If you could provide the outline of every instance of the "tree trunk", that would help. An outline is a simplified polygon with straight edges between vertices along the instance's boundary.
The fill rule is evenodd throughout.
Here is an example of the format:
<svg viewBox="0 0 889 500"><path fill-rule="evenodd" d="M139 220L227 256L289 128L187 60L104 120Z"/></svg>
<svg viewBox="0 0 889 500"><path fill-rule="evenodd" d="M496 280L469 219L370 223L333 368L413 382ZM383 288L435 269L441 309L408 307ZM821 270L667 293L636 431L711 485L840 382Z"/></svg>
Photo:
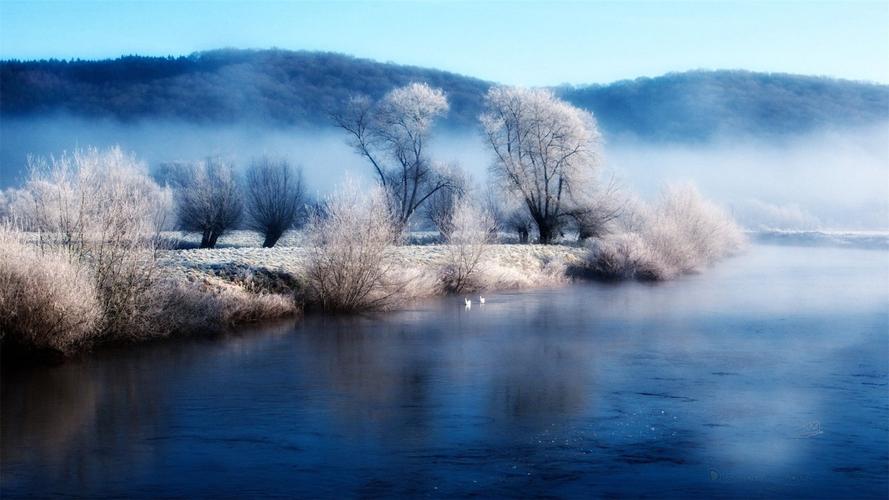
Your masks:
<svg viewBox="0 0 889 500"><path fill-rule="evenodd" d="M538 222L539 240L537 241L541 244L552 244L556 236L556 228L552 225L544 221L540 221L542 222Z"/></svg>
<svg viewBox="0 0 889 500"><path fill-rule="evenodd" d="M262 246L265 248L271 248L275 245L282 235L282 232L274 231L275 232L270 232L265 235L265 238Z"/></svg>
<svg viewBox="0 0 889 500"><path fill-rule="evenodd" d="M202 237L200 245L201 248L209 248L211 247L210 242L210 230L204 230L202 234Z"/></svg>
<svg viewBox="0 0 889 500"><path fill-rule="evenodd" d="M524 244L528 243L529 237L529 231L526 229L521 229L518 231L519 237L519 241Z"/></svg>

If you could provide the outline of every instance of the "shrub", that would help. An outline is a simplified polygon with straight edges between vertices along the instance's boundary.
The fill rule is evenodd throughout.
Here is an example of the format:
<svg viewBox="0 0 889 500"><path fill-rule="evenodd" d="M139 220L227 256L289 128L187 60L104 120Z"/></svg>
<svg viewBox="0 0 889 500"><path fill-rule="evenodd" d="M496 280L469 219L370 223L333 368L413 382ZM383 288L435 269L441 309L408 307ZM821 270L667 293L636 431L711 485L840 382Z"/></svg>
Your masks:
<svg viewBox="0 0 889 500"><path fill-rule="evenodd" d="M663 219L675 221L678 231L685 236L693 250L694 259L688 259L685 266L680 266L681 272L694 272L699 271L717 261L740 251L746 241L742 230L730 215L714 203L703 198L693 185L669 187L656 215Z"/></svg>
<svg viewBox="0 0 889 500"><path fill-rule="evenodd" d="M100 303L97 290L89 269L70 256L63 248L49 248L42 251L35 245L24 241L23 235L5 226L0 228L0 338L3 342L27 348L49 349L67 353L89 342L96 334L101 320Z"/></svg>
<svg viewBox="0 0 889 500"><path fill-rule="evenodd" d="M446 263L442 270L442 283L445 290L454 293L480 288L477 279L478 270L485 252L496 231L496 226L490 214L473 203L467 195L453 201L454 206L448 225L450 232L446 234L446 250L445 255Z"/></svg>
<svg viewBox="0 0 889 500"><path fill-rule="evenodd" d="M395 278L393 245L400 236L400 222L390 214L384 193L378 187L365 196L354 183L348 182L327 199L321 212L314 214L308 228L309 254L306 271L311 300L324 309L348 312L391 307L399 298L399 289L403 282Z"/></svg>
<svg viewBox="0 0 889 500"><path fill-rule="evenodd" d="M253 293L239 286L220 281L212 283L196 283L165 280L156 288L155 299L152 310L156 323L150 336L188 335L217 333L235 324L260 320L287 317L299 312L292 295L269 293Z"/></svg>
<svg viewBox="0 0 889 500"><path fill-rule="evenodd" d="M103 150L90 148L47 159L31 160L31 178L25 187L34 203L28 219L40 233L39 246L44 252L64 251L71 261L88 268L98 296L101 319L98 327L103 336L128 335L135 331L151 328L151 321L145 314L145 302L158 272L159 231L169 210L169 193L157 186L147 175L145 167L130 155L125 154L118 148Z"/></svg>
<svg viewBox="0 0 889 500"><path fill-rule="evenodd" d="M591 253L594 257L591 261L592 270L598 275L613 279L640 279L655 278L654 271L651 267L655 259L642 236L635 233L624 233L600 240L594 240L592 244Z"/></svg>
<svg viewBox="0 0 889 500"><path fill-rule="evenodd" d="M608 237L593 244L589 256L589 264L592 271L602 276L616 279L629 278L660 280L672 279L682 274L700 271L706 266L739 250L744 242L743 233L736 223L718 206L702 197L693 185L673 185L666 188L656 206L650 209L635 209L629 218L628 227L634 227L631 231Z"/></svg>

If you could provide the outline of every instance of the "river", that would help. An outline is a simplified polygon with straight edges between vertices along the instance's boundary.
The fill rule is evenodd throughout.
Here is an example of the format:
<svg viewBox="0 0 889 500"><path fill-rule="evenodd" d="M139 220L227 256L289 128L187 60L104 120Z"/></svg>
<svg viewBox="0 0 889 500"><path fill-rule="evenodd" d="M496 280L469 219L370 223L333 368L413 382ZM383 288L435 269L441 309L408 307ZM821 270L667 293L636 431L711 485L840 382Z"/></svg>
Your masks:
<svg viewBox="0 0 889 500"><path fill-rule="evenodd" d="M887 497L889 478L889 251L753 244L743 255L726 260L707 272L662 284L578 284L556 289L488 294L486 304L464 308L462 296L431 300L394 312L357 317L318 316L246 329L223 337L181 340L102 350L57 366L7 370L2 374L1 496L252 497L267 495L312 497L377 496L450 497L460 496L659 497Z"/></svg>

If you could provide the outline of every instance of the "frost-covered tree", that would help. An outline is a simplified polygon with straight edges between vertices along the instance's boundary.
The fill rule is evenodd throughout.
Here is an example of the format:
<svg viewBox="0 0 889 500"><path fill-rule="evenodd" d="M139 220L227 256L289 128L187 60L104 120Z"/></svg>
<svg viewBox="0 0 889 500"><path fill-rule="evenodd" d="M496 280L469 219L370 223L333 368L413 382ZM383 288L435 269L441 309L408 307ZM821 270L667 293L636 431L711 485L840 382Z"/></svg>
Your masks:
<svg viewBox="0 0 889 500"><path fill-rule="evenodd" d="M295 169L285 160L277 160L264 157L253 161L246 171L246 207L249 226L264 236L263 248L272 248L284 232L293 227L304 210L304 191L301 170Z"/></svg>
<svg viewBox="0 0 889 500"><path fill-rule="evenodd" d="M494 87L486 94L485 111L480 118L486 138L495 155L495 162L492 170L507 192L520 199L537 227L539 243L552 243L559 234L560 227L595 187L597 166L596 147L600 136L593 114L560 101L549 90L508 87Z"/></svg>
<svg viewBox="0 0 889 500"><path fill-rule="evenodd" d="M428 156L427 145L431 128L435 120L448 112L448 102L442 90L420 83L412 83L406 86L393 89L380 100L376 102L365 96L353 96L343 110L334 115L337 125L350 134L352 147L373 166L378 183L383 188L391 214L401 227L405 226L420 206L440 190L450 189L454 184L447 172L437 167Z"/></svg>
<svg viewBox="0 0 889 500"><path fill-rule="evenodd" d="M226 231L234 227L240 219L243 211L243 200L233 166L212 158L192 165L186 177L176 191L177 216L179 225L183 230L201 232L201 248L213 248L219 237Z"/></svg>

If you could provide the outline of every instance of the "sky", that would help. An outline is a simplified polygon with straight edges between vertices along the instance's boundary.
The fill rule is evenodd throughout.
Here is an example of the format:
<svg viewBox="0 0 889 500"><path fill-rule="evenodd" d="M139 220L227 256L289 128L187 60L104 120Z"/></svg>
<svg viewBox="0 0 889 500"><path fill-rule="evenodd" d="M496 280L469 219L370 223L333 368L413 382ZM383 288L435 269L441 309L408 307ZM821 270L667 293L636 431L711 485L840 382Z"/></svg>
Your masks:
<svg viewBox="0 0 889 500"><path fill-rule="evenodd" d="M159 1L149 2L0 0L0 59L76 58L95 59L131 54L150 55L185 55L197 51L224 47L297 49L332 51L389 62L439 68L502 83L518 85L545 85L599 83L693 69L739 69L806 74L889 83L889 0L873 2L619 2L438 2L315 2Z"/></svg>

